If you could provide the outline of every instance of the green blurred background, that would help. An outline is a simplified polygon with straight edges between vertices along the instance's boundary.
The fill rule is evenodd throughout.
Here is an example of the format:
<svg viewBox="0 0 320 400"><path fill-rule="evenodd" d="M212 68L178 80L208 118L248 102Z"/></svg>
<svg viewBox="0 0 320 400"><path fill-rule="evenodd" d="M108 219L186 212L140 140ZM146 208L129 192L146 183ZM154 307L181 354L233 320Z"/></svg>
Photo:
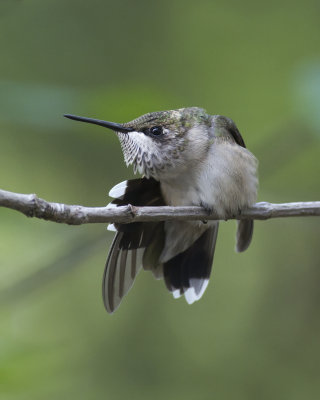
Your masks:
<svg viewBox="0 0 320 400"><path fill-rule="evenodd" d="M2 189L25 193L35 193L50 201L101 207L109 202L108 189L133 174L125 168L117 137L107 130L66 120L61 114L72 113L120 122L125 122L145 112L191 106L203 106L209 113L227 115L235 120L248 146L260 160L260 184L259 201L283 202L320 200L319 178L320 136L320 2L312 0L296 1L168 1L1 0L0 5L0 176ZM161 282L155 281L150 273L141 273L134 287L114 316L107 315L103 307L101 297L101 279L105 260L113 235L102 225L72 227L27 218L13 211L0 208L0 399L6 399L238 399L318 399L320 395L320 266L319 247L320 227L318 218L295 218L257 222L252 246L243 254L234 253L235 222L222 223L216 251L214 273L207 291L202 300L192 306L171 297Z"/></svg>

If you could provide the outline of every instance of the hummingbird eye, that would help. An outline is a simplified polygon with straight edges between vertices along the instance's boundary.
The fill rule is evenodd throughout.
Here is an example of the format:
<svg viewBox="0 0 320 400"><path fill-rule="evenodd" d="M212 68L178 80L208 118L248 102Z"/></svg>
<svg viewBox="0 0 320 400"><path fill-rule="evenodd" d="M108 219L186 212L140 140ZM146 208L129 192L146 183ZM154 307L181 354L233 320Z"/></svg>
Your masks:
<svg viewBox="0 0 320 400"><path fill-rule="evenodd" d="M163 128L160 126L153 126L155 127L151 127L150 130L150 134L154 136L158 136L162 134L163 132Z"/></svg>

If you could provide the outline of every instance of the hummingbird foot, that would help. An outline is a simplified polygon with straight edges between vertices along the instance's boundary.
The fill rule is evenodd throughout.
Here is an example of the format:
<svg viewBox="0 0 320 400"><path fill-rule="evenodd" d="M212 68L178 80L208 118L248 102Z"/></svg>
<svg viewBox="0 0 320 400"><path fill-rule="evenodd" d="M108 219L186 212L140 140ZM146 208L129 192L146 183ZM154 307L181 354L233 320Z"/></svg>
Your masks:
<svg viewBox="0 0 320 400"><path fill-rule="evenodd" d="M238 219L238 217L242 214L242 210L239 208L238 209L236 212L234 210L230 210L226 213L226 217L223 219L226 221L230 219Z"/></svg>
<svg viewBox="0 0 320 400"><path fill-rule="evenodd" d="M201 201L200 206L201 207L209 214L212 214L214 211L214 209L206 203L205 203ZM208 220L202 220L203 225L208 223Z"/></svg>

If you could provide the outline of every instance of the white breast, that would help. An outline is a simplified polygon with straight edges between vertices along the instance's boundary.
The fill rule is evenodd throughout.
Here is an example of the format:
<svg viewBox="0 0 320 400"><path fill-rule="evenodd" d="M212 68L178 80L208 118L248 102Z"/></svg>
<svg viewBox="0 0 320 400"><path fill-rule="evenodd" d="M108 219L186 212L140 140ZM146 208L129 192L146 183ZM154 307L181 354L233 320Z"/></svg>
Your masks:
<svg viewBox="0 0 320 400"><path fill-rule="evenodd" d="M200 162L187 173L179 176L173 181L161 182L162 191L168 204L177 206L188 205L197 205L212 209L216 212L224 219L231 214L236 214L242 209L251 205L256 201L258 181L257 178L257 160L248 150L235 144L225 142L217 145L212 145L206 159L202 162Z"/></svg>
<svg viewBox="0 0 320 400"><path fill-rule="evenodd" d="M251 205L256 201L258 184L257 173L257 160L248 150L235 144L227 143L212 146L206 162L199 175L200 182L199 186L200 190L199 196L204 206L212 207L217 213L223 217L228 216L228 214L236 214L242 209Z"/></svg>

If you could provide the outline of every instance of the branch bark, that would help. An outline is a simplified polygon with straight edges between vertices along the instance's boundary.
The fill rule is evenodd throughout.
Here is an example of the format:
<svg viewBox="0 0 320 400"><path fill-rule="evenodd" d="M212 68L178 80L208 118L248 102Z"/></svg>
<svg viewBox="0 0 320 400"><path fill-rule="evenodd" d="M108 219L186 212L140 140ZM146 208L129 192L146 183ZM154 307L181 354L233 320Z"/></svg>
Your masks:
<svg viewBox="0 0 320 400"><path fill-rule="evenodd" d="M6 191L0 189L0 207L6 207L20 212L29 217L34 217L59 223L63 223L73 225L79 225L89 223L128 223L146 221L177 220L215 220L219 219L218 215L214 213L209 213L204 209L200 207L173 207L169 206L157 207L137 207L130 205L118 207L86 207L78 205L69 205L58 203L48 202L38 197L34 194L22 194ZM232 216L227 219L247 219L264 220L274 218L306 216L320 216L320 201L312 202L300 202L276 204L265 202L257 203L251 207L245 210L239 216Z"/></svg>

